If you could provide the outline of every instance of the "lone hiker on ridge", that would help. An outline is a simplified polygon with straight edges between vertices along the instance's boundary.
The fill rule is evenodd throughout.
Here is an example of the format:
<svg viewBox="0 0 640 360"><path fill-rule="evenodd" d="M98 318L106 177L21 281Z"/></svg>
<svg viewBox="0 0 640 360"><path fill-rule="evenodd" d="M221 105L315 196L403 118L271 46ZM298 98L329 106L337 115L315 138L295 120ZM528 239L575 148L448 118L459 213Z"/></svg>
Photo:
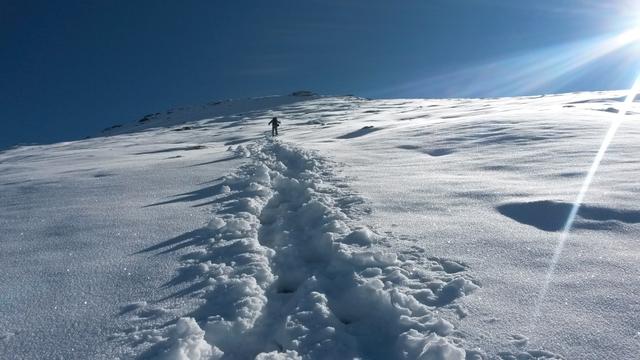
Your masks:
<svg viewBox="0 0 640 360"><path fill-rule="evenodd" d="M272 125L272 136L277 136L278 134L278 126L280 125L280 121L276 118L278 117L273 117L271 121L267 124Z"/></svg>

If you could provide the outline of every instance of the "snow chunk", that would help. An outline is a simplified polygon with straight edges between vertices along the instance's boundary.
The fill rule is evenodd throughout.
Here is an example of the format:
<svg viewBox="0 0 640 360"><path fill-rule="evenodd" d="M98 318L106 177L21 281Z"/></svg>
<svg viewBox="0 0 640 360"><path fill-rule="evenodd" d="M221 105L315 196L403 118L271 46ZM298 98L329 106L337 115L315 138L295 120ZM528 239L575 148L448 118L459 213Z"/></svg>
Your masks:
<svg viewBox="0 0 640 360"><path fill-rule="evenodd" d="M224 220L218 217L214 217L208 224L207 227L212 230L218 230L225 226L226 224Z"/></svg>
<svg viewBox="0 0 640 360"><path fill-rule="evenodd" d="M201 329L193 318L180 318L170 333L167 341L168 349L158 356L159 359L174 360L210 360L221 359L224 353L215 347L213 347L204 340L205 332Z"/></svg>
<svg viewBox="0 0 640 360"><path fill-rule="evenodd" d="M433 360L464 360L466 355L465 350L461 349L450 343L447 339L434 334L425 337L416 330L412 329L402 334L401 334L398 340L399 358L404 359Z"/></svg>
<svg viewBox="0 0 640 360"><path fill-rule="evenodd" d="M302 358L297 352L288 350L289 351L283 352L272 352L259 354L255 359L258 360L302 360Z"/></svg>
<svg viewBox="0 0 640 360"><path fill-rule="evenodd" d="M366 246L376 242L379 240L380 236L372 232L369 228L365 227L360 227L353 231L347 236L344 238L343 242L349 244L354 244Z"/></svg>

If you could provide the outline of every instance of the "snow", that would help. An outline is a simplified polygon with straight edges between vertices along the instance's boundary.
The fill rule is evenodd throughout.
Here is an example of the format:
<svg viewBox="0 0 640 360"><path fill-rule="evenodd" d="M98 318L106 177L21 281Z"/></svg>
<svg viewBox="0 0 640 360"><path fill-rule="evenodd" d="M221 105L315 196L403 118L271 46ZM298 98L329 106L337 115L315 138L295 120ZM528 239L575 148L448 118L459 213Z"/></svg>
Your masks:
<svg viewBox="0 0 640 360"><path fill-rule="evenodd" d="M157 350L158 354L154 355L159 359L182 360L199 360L220 359L224 354L218 349L213 347L204 340L205 333L192 318L179 318L169 334L169 339L166 341L167 349Z"/></svg>
<svg viewBox="0 0 640 360"><path fill-rule="evenodd" d="M147 116L144 121L115 127L96 138L44 146L20 146L0 153L0 285L0 352L12 358L267 359L490 359L635 358L640 351L638 261L637 154L637 105L633 105L595 180L564 251L539 316L534 316L538 296L564 220L608 125L616 118L622 92L601 92L501 99L371 100L349 97L290 96L228 101L180 108ZM275 115L282 120L281 136L273 140L266 123Z"/></svg>
<svg viewBox="0 0 640 360"><path fill-rule="evenodd" d="M255 160L244 167L234 176L227 177L221 182L230 189L219 201L222 206L207 226L209 233L200 244L190 243L197 250L183 257L183 266L179 271L180 281L199 281L191 296L205 300L201 306L189 314L202 324L207 341L230 358L249 358L286 348L290 356L306 358L337 358L347 355L351 357L398 358L417 347L415 342L405 341L402 334L429 332L446 336L452 333L453 325L433 310L447 311L447 305L479 288L460 274L451 275L438 266L436 271L417 270L415 261L400 261L396 255L368 247L379 236L362 226L351 230L349 224L356 221L348 215L353 199L344 203L345 191L333 185L330 168L320 156L276 142L264 140L235 151ZM465 353L442 336L423 340L419 353L454 359ZM175 342L169 334L167 342Z"/></svg>

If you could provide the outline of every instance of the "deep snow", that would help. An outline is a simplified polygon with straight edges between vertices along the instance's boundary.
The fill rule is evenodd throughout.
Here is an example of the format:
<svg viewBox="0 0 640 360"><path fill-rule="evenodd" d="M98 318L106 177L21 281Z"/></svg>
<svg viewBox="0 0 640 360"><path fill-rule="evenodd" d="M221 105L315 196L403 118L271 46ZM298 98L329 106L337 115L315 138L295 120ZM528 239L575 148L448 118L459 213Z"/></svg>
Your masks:
<svg viewBox="0 0 640 360"><path fill-rule="evenodd" d="M287 96L219 102L175 109L107 130L97 138L45 146L26 146L0 152L0 285L0 354L7 358L97 358L242 359L246 358L497 359L634 359L640 352L638 243L637 170L639 128L634 107L615 139L580 212L539 317L534 317L537 295L559 236L558 232L610 121L623 93L607 92L499 99L407 100L368 100L352 97ZM272 140L266 124L273 115L282 119L281 136Z"/></svg>

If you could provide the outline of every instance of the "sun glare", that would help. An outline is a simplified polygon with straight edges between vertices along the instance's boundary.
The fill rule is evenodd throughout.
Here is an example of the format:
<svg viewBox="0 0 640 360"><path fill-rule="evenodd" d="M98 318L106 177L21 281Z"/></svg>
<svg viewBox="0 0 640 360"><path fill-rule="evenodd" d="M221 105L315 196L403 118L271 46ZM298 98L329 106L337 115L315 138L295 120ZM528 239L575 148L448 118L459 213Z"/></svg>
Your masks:
<svg viewBox="0 0 640 360"><path fill-rule="evenodd" d="M614 40L616 45L623 46L631 44L640 40L640 19L637 26L618 35Z"/></svg>
<svg viewBox="0 0 640 360"><path fill-rule="evenodd" d="M543 285L540 290L534 313L534 319L540 315L542 304L545 299L554 275L556 267L579 210L586 196L590 186L607 151L609 146L614 138L616 133L629 109L637 96L640 92L640 76L638 76L625 98L618 108L618 113L616 117L612 122L606 134L586 176L579 191L564 225L549 265ZM618 48L640 42L640 26L627 31L614 38L614 46Z"/></svg>

